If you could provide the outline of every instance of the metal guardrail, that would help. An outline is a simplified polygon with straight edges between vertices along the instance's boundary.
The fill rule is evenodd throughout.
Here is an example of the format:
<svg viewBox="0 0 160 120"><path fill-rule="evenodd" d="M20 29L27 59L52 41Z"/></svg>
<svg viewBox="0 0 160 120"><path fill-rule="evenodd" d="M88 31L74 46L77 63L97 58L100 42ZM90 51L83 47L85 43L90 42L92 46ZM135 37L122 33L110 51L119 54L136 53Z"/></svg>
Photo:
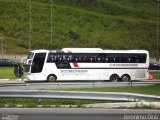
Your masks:
<svg viewBox="0 0 160 120"><path fill-rule="evenodd" d="M71 99L88 100L103 100L120 101L143 101L141 100L150 101L160 101L160 96L149 95L139 94L126 93L110 92L86 92L68 91L50 91L28 90L18 90L14 91L9 90L5 91L7 90L3 91L0 91L0 97L7 98L47 98L64 99Z"/></svg>
<svg viewBox="0 0 160 120"><path fill-rule="evenodd" d="M126 82L81 82L83 83L79 82L48 82L50 83L44 82L27 82L19 81L21 82L17 81L13 82L0 83L0 90L4 90L5 88L5 90L16 89L23 89L21 90L25 89L29 90L30 88L30 90L43 89L55 89L72 88L90 88L107 87L119 87L124 86L122 87L127 86L143 86L156 84L160 84L160 80L156 80L154 81L142 81Z"/></svg>

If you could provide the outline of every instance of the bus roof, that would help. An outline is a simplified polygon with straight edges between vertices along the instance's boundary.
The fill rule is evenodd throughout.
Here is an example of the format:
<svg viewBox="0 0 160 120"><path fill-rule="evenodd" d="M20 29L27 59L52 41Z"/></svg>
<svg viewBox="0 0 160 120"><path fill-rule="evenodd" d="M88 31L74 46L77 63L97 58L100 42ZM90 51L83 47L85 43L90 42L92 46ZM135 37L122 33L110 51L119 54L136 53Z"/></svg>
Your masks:
<svg viewBox="0 0 160 120"><path fill-rule="evenodd" d="M148 51L146 50L104 50L105 53L148 53Z"/></svg>
<svg viewBox="0 0 160 120"><path fill-rule="evenodd" d="M39 50L33 50L29 52L36 53L45 52L45 53L49 51L50 50L41 49L37 49Z"/></svg>
<svg viewBox="0 0 160 120"><path fill-rule="evenodd" d="M103 51L103 49L101 48L62 48L62 51L66 51L64 52L69 51L87 51L85 52L90 51Z"/></svg>
<svg viewBox="0 0 160 120"><path fill-rule="evenodd" d="M61 50L47 50L43 49L35 50L30 51L30 52L37 53L43 52L48 53L48 52L59 53L148 53L148 51L146 50L104 50L100 48L64 48Z"/></svg>

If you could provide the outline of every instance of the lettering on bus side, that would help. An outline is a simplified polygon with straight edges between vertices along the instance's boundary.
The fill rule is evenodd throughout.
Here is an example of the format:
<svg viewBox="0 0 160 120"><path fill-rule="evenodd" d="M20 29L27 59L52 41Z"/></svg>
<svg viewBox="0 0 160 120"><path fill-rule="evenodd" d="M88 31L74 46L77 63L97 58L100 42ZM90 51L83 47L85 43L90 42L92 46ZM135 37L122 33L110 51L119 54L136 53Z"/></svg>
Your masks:
<svg viewBox="0 0 160 120"><path fill-rule="evenodd" d="M88 70L61 70L61 73L66 74L73 74L71 73L75 74L77 73L80 74L84 74L88 73Z"/></svg>
<svg viewBox="0 0 160 120"><path fill-rule="evenodd" d="M113 67L125 67L123 66L130 67L138 67L138 64L127 64L115 63L111 63L110 66Z"/></svg>

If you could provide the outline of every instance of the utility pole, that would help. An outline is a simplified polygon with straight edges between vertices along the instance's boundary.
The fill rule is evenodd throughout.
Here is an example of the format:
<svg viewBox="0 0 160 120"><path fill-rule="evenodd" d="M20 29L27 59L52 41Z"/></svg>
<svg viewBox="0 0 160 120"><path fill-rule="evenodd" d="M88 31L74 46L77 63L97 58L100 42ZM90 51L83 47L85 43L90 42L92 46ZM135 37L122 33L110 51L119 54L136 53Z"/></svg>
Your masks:
<svg viewBox="0 0 160 120"><path fill-rule="evenodd" d="M159 8L160 0L157 0L157 57L156 61L159 61L159 56L160 58L159 51Z"/></svg>
<svg viewBox="0 0 160 120"><path fill-rule="evenodd" d="M31 15L32 9L32 1L30 0L29 3L29 51L31 50L31 46L32 32L32 19Z"/></svg>
<svg viewBox="0 0 160 120"><path fill-rule="evenodd" d="M51 50L52 48L52 44L53 40L52 42L53 37L52 39L53 35L53 28L52 30L53 26L52 23L53 25L53 19L52 10L52 6L53 0L50 0L51 4Z"/></svg>
<svg viewBox="0 0 160 120"><path fill-rule="evenodd" d="M1 38L0 36L1 44L1 50L2 58L3 60L4 50L4 44L3 46L4 37L2 36L2 32L1 34Z"/></svg>

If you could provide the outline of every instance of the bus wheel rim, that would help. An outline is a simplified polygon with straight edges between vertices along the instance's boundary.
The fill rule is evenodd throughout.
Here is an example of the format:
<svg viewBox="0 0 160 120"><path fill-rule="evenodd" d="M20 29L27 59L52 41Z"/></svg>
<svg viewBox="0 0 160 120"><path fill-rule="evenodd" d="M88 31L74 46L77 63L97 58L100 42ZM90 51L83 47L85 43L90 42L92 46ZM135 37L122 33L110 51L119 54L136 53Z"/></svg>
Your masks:
<svg viewBox="0 0 160 120"><path fill-rule="evenodd" d="M54 76L50 76L49 79L51 81L55 81L56 80Z"/></svg>

